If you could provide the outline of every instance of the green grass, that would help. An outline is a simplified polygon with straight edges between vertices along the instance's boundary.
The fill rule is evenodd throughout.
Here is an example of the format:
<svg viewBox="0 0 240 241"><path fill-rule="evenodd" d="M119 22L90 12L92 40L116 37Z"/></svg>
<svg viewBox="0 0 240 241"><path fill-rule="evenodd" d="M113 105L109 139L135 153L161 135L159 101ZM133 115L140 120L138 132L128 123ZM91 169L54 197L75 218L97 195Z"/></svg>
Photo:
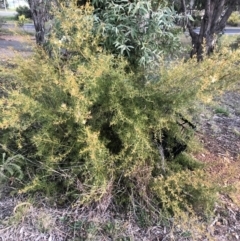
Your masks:
<svg viewBox="0 0 240 241"><path fill-rule="evenodd" d="M216 115L217 114L220 114L227 117L229 116L229 111L225 108L221 107L217 107L215 110Z"/></svg>
<svg viewBox="0 0 240 241"><path fill-rule="evenodd" d="M33 32L28 32L24 30L24 27L17 27L17 24L16 27L11 29L6 29L0 28L0 35L2 36L6 35L4 36L8 35L9 36L15 35L26 36L33 36L36 34Z"/></svg>
<svg viewBox="0 0 240 241"><path fill-rule="evenodd" d="M18 21L17 17L13 16L3 16L5 17L1 17L2 21L9 23L16 23ZM25 23L32 23L34 22L30 19L26 18L25 21Z"/></svg>
<svg viewBox="0 0 240 241"><path fill-rule="evenodd" d="M14 16L6 16L2 17L3 20L7 22L10 21L16 21L16 17Z"/></svg>

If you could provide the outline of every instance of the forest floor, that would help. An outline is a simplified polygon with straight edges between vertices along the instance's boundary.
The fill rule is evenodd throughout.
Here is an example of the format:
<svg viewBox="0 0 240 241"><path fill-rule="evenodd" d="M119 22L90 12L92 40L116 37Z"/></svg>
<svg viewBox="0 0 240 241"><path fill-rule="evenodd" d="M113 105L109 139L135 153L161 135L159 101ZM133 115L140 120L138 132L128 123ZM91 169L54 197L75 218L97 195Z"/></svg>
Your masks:
<svg viewBox="0 0 240 241"><path fill-rule="evenodd" d="M199 118L197 136L205 149L195 155L198 159L207 164L206 171L210 173L220 185L227 186L234 186L235 191L230 194L218 194L221 201L221 205L216 205L214 218L210 220L206 229L206 237L191 237L188 233L171 226L171 224L165 226L157 225L146 230L141 228L130 219L124 220L119 217L114 219L114 225L112 226L113 221L110 213L106 212L103 213L96 209L89 215L89 211L82 208L71 207L61 209L48 206L39 193L39 204L35 207L23 195L5 196L5 186L0 187L0 241L49 241L80 240L137 240L141 241L174 240L182 241L193 240L205 241L209 240L224 241L235 241L240 240L240 85L237 85L235 90L224 93L222 97L216 97L211 105L204 106L203 111ZM20 53L25 56L30 56L32 49L31 45L34 41L33 36L27 36L27 45L25 36L14 35L7 32L0 33L0 62L13 58L16 54Z"/></svg>

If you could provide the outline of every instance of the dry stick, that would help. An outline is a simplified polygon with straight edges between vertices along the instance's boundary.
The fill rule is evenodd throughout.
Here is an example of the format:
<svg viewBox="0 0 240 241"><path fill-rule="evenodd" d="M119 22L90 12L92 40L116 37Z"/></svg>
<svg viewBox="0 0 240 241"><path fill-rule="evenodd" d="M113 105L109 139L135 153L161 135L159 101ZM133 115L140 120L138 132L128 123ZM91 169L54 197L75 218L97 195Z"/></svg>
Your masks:
<svg viewBox="0 0 240 241"><path fill-rule="evenodd" d="M164 150L161 144L156 141L156 144L161 158L162 168L162 169L165 173L165 161Z"/></svg>

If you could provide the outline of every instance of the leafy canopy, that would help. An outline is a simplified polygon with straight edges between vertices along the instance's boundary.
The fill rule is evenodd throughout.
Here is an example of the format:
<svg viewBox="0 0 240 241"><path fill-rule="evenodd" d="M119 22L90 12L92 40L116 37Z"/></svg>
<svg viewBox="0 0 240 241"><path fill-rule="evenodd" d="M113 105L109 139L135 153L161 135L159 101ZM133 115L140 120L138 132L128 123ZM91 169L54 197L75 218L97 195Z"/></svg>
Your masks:
<svg viewBox="0 0 240 241"><path fill-rule="evenodd" d="M106 0L93 0L89 3L86 1L78 1L78 5L84 8L89 8L89 4L93 7L94 11L93 12L94 23L93 28L93 34L99 37L99 43L102 48L115 56L124 56L133 68L139 66L144 66L155 65L161 55L172 53L179 49L179 42L176 33L175 22L178 17L174 9L166 5L165 1L158 1L136 0L132 1L124 0L120 1L114 0L110 1ZM73 9L77 7L71 1L67 5ZM71 30L74 29L72 25Z"/></svg>

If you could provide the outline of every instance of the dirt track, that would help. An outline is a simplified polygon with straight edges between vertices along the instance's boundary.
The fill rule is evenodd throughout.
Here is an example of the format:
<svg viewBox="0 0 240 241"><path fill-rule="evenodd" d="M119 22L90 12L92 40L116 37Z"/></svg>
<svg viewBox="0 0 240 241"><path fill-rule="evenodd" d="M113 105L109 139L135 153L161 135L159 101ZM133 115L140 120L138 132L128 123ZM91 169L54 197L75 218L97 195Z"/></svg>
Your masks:
<svg viewBox="0 0 240 241"><path fill-rule="evenodd" d="M5 49L11 48L17 51L30 51L32 50L23 43L25 42L23 42L19 39L15 37L5 36L4 37L0 37L0 48L1 52L7 50Z"/></svg>
<svg viewBox="0 0 240 241"><path fill-rule="evenodd" d="M0 59L6 59L14 57L14 56L16 53L20 53L24 55L28 55L31 54L32 50L31 43L35 42L33 41L35 40L31 37L27 36L23 36L5 35L1 35L0 33Z"/></svg>

